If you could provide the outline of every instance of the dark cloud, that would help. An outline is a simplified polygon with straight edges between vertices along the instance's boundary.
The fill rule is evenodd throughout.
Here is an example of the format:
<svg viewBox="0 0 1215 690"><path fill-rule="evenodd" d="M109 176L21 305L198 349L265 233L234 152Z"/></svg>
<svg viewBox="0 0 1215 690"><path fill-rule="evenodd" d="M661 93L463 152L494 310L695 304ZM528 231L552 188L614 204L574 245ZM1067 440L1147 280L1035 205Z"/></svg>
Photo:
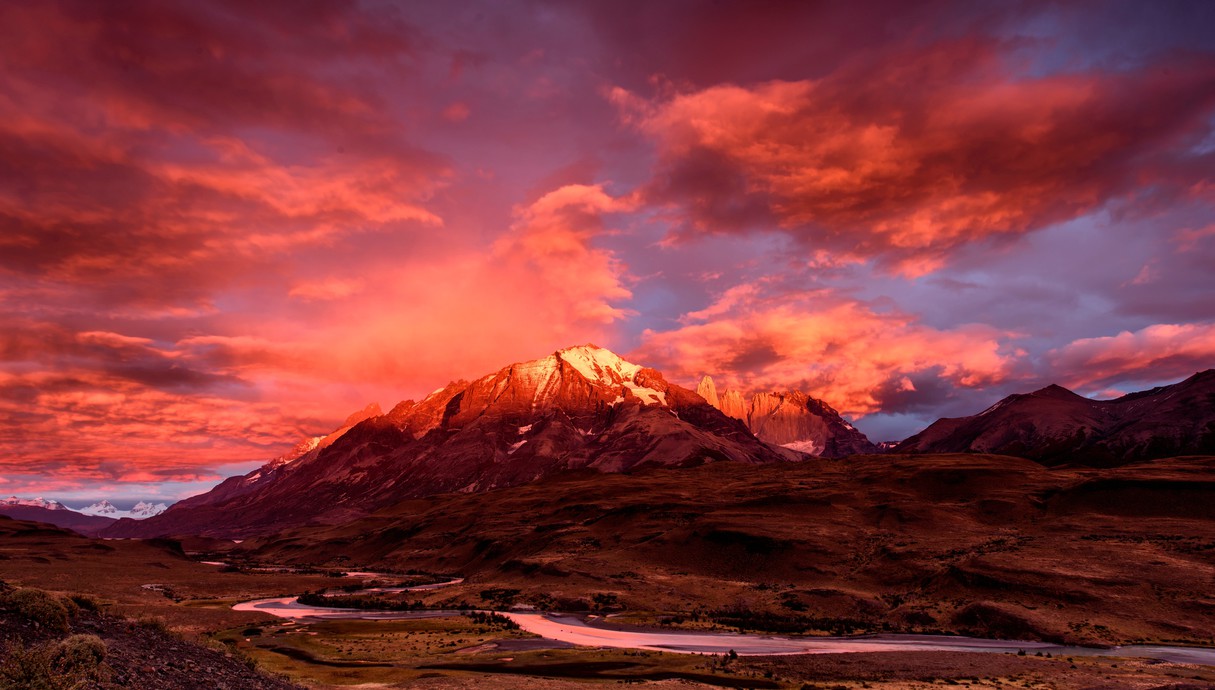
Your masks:
<svg viewBox="0 0 1215 690"><path fill-rule="evenodd" d="M772 342L759 339L742 341L732 347L727 362L731 370L740 373L749 373L761 371L766 367L779 363L784 358Z"/></svg>
<svg viewBox="0 0 1215 690"><path fill-rule="evenodd" d="M905 274L918 275L938 270L958 248L973 242L1009 239L1067 221L1133 197L1137 214L1166 207L1210 184L1215 159L1189 148L1212 132L1210 119L1215 113L1215 57L1175 58L1121 72L1090 71L1028 78L1011 73L996 44L976 38L941 43L892 56L888 61L838 71L820 80L709 87L648 100L618 90L614 96L626 119L658 142L661 162L648 189L648 199L689 217L677 235L686 238L708 233L748 233L778 229L800 240L808 251L825 250L851 260L871 260Z"/></svg>

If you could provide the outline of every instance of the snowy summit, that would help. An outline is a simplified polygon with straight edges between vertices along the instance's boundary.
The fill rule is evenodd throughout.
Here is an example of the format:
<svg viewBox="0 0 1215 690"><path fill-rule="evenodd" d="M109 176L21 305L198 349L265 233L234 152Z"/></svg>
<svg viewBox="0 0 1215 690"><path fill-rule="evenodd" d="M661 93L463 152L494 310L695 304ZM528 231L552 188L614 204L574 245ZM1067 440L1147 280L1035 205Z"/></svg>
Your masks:
<svg viewBox="0 0 1215 690"><path fill-rule="evenodd" d="M129 510L120 510L106 499L77 511L83 514L113 518L117 519L121 518L144 519L164 512L167 508L166 504L162 503L153 504L141 501Z"/></svg>

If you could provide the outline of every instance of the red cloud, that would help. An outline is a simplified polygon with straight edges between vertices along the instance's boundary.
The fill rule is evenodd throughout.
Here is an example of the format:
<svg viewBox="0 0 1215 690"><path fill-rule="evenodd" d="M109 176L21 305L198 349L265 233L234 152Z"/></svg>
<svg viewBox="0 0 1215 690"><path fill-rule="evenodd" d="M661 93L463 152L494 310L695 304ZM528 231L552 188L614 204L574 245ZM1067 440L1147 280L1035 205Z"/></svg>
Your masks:
<svg viewBox="0 0 1215 690"><path fill-rule="evenodd" d="M1113 336L1079 339L1048 353L1047 359L1053 372L1066 385L1094 390L1120 381L1131 380L1156 381L1185 378L1198 371L1215 367L1215 324L1207 323L1186 324L1155 324L1133 332L1125 331Z"/></svg>
<svg viewBox="0 0 1215 690"><path fill-rule="evenodd" d="M630 200L614 198L600 186L567 185L547 193L531 204L515 209L515 223L487 250L477 247L409 263L407 268L397 261L363 266L357 283L364 289L347 297L326 290L344 291L346 278L323 278L305 294L313 297L308 318L271 318L247 325L248 334L193 336L178 344L208 366L245 378L310 376L322 381L370 384L392 382L442 384L454 378L480 374L510 362L548 351L559 343L609 340L614 325L631 313L621 305L633 296L626 284L627 268L613 252L594 245L597 238L608 231L603 218L632 209ZM326 324L322 332L310 326L315 321ZM386 395L399 394L399 389L389 387Z"/></svg>
<svg viewBox="0 0 1215 690"><path fill-rule="evenodd" d="M0 6L0 152L0 280L9 274L51 285L87 288L87 298L111 308L120 303L173 309L209 307L218 289L262 281L310 247L331 247L355 233L424 232L442 221L424 202L447 180L447 163L411 145L374 84L356 76L374 67L377 75L402 74L413 58L415 32L390 13L380 16L352 4L321 2L289 10L236 3L170 4L138 1L112 6L73 1Z"/></svg>
<svg viewBox="0 0 1215 690"><path fill-rule="evenodd" d="M1192 193L1213 167L1199 174L1190 150L1210 128L1209 117L1215 109L1215 63L1179 60L1121 73L1090 72L1030 78L1012 76L992 44L960 40L917 52L906 51L876 65L843 69L819 80L770 82L751 86L723 85L674 93L649 101L618 88L612 94L626 121L652 137L659 145L660 164L646 198L690 215L680 235L717 232L740 233L776 226L801 240L809 251L828 249L840 257L857 261L875 259L903 274L919 275L938 269L956 247L977 240L1013 237L1085 214L1112 201L1162 185L1168 195Z"/></svg>
<svg viewBox="0 0 1215 690"><path fill-rule="evenodd" d="M206 469L219 463L271 456L276 449L296 441L306 427L317 428L315 420L305 420L279 405L232 399L195 391L188 395L158 389L131 379L67 367L57 371L38 371L0 377L0 445L8 450L0 460L0 475L53 474L64 480L97 480L134 481L130 478L153 472L163 481L200 473L214 475Z"/></svg>
<svg viewBox="0 0 1215 690"><path fill-rule="evenodd" d="M827 292L775 294L764 284L744 284L731 289L705 310L685 315L681 328L662 332L647 330L632 357L689 383L706 372L727 386L745 390L781 390L798 386L850 415L859 416L880 411L883 391L907 391L911 375L931 376L961 387L985 387L1012 378L1017 356L1005 352L1002 342L1013 336L976 324L943 331L921 324L907 314L878 312L861 302L835 296Z"/></svg>
<svg viewBox="0 0 1215 690"><path fill-rule="evenodd" d="M491 371L506 362L535 356L563 343L606 339L613 325L629 313L619 305L631 297L624 264L611 252L593 245L608 230L603 217L630 210L632 202L612 197L601 186L566 185L517 210L513 224L489 250L458 251L405 264L390 255L382 265L364 265L359 279L323 278L292 289L299 311L256 312L243 323L235 313L208 323L216 330L164 340L101 329L76 331L67 326L0 314L0 446L8 450L0 460L0 476L55 473L65 482L185 481L192 471L210 476L218 464L270 458L303 436L331 430L325 422L377 398L389 406L421 386Z"/></svg>

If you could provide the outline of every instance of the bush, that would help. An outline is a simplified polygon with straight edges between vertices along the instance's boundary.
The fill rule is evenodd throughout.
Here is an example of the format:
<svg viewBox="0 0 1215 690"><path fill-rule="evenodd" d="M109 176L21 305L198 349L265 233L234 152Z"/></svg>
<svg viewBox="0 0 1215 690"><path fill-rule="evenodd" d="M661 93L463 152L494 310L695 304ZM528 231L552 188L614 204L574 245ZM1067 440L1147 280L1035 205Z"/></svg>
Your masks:
<svg viewBox="0 0 1215 690"><path fill-rule="evenodd" d="M55 665L67 673L89 674L100 665L105 658L107 650L105 643L96 635L88 634L78 634L70 636L56 645L54 652Z"/></svg>
<svg viewBox="0 0 1215 690"><path fill-rule="evenodd" d="M420 599L411 602L391 600L384 597L363 595L355 596L340 596L328 597L319 593L308 592L298 597L298 601L303 605L333 608L347 608L365 610L406 611L420 610L426 607Z"/></svg>
<svg viewBox="0 0 1215 690"><path fill-rule="evenodd" d="M465 614L475 623L493 628L508 630L516 630L521 627L513 620L506 616L493 612L472 611Z"/></svg>
<svg viewBox="0 0 1215 690"><path fill-rule="evenodd" d="M521 589L495 588L480 591L481 599L496 608L508 608L513 605L518 597L521 593Z"/></svg>
<svg viewBox="0 0 1215 690"><path fill-rule="evenodd" d="M67 632L69 615L67 609L60 600L41 590L25 588L18 590L7 597L6 605L13 610L20 616L39 627L45 627L52 631Z"/></svg>
<svg viewBox="0 0 1215 690"><path fill-rule="evenodd" d="M102 663L106 654L106 647L103 641L95 635L73 635L60 642L26 648L19 646L10 647L5 662L0 665L0 690L75 690L90 681L102 681L108 674L108 669Z"/></svg>
<svg viewBox="0 0 1215 690"><path fill-rule="evenodd" d="M173 635L164 618L148 616L141 616L136 622L138 626L144 629L167 635Z"/></svg>
<svg viewBox="0 0 1215 690"><path fill-rule="evenodd" d="M68 597L79 609L94 612L100 611L100 606L96 600L84 594L73 594Z"/></svg>
<svg viewBox="0 0 1215 690"><path fill-rule="evenodd" d="M8 649L6 661L0 666L0 690L68 690L76 681L63 678L54 669L47 649L43 647L26 648L19 646L13 646Z"/></svg>

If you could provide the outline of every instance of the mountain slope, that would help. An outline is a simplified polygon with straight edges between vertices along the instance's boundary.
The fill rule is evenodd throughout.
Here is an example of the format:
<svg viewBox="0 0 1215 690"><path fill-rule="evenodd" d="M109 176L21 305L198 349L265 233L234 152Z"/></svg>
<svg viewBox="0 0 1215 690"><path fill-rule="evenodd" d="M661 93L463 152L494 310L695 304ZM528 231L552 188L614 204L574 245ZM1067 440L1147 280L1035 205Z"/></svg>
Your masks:
<svg viewBox="0 0 1215 690"><path fill-rule="evenodd" d="M678 471L658 469L630 474L567 473L522 486L475 495L447 495L408 500L351 523L303 528L243 542L229 556L261 562L368 569L420 569L467 577L467 586L447 593L453 602L493 587L520 592L517 602L551 609L590 610L604 594L629 611L699 611L737 623L740 613L766 611L830 629L832 620L875 630L889 624L1018 639L1050 638L1103 643L1167 637L1203 640L1215 633L1215 565L1210 554L1215 516L1215 457L1170 459L1099 471L1080 467L1050 469L1021 457L969 455L861 456L846 463L816 458L797 463L745 467L723 462Z"/></svg>
<svg viewBox="0 0 1215 690"><path fill-rule="evenodd" d="M826 403L799 391L755 393L748 402L738 391L728 390L719 395L711 378L705 375L698 385L697 392L711 405L729 416L743 421L760 440L813 455L836 457L877 452L876 448L865 435L853 427Z"/></svg>
<svg viewBox="0 0 1215 690"><path fill-rule="evenodd" d="M1175 384L1129 394L1113 400L1089 400L1055 384L1028 394L1011 395L982 412L971 417L942 419L896 446L895 452L910 453L972 452L1007 454L1029 458L1050 465L1073 462L1098 466L1114 466L1136 461L1181 455L1215 453L1215 370L1207 370Z"/></svg>
<svg viewBox="0 0 1215 690"><path fill-rule="evenodd" d="M328 447L317 447L288 462L273 462L244 477L227 480L211 492L176 504L163 514L140 522L122 521L105 532L107 536L152 536L190 534L230 538L272 533L286 527L312 523L336 524L356 518L403 499L452 492L473 492L528 483L563 470L587 468L605 472L627 472L649 467L684 467L727 459L751 464L783 462L790 457L755 438L742 423L717 411L696 393L666 382L657 371L624 361L608 350L589 345L561 350L538 360L513 364L470 383L456 382L418 401L404 401L386 415L372 415L336 437Z"/></svg>

